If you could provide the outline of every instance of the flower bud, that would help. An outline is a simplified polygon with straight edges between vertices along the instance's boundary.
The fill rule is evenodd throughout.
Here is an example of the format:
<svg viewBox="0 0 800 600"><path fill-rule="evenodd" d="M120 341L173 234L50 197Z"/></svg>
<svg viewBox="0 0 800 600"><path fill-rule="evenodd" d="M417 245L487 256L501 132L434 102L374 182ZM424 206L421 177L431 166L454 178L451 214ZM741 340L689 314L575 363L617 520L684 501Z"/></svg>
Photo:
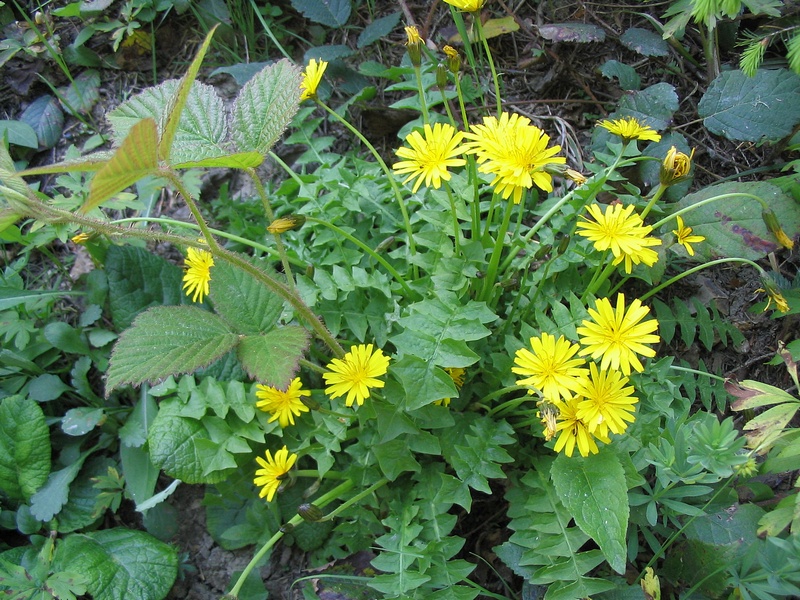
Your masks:
<svg viewBox="0 0 800 600"><path fill-rule="evenodd" d="M557 249L557 255L561 255L565 253L569 245L571 238L569 235L564 235L559 242Z"/></svg>
<svg viewBox="0 0 800 600"><path fill-rule="evenodd" d="M659 180L662 185L666 186L670 186L685 180L688 178L691 168L691 163L694 152L693 148L689 156L677 150L673 145L662 162L659 175Z"/></svg>
<svg viewBox="0 0 800 600"><path fill-rule="evenodd" d="M267 227L267 231L274 234L280 234L293 229L299 229L306 221L306 217L302 215L287 215L287 216L276 219Z"/></svg>
<svg viewBox="0 0 800 600"><path fill-rule="evenodd" d="M762 218L767 228L774 236L781 246L790 250L793 249L794 243L787 235L781 227L775 214L771 209L766 209L762 211Z"/></svg>
<svg viewBox="0 0 800 600"><path fill-rule="evenodd" d="M280 531L285 534L291 533L294 529L294 525L290 523L286 523L280 527Z"/></svg>
<svg viewBox="0 0 800 600"><path fill-rule="evenodd" d="M299 506L297 510L299 515L307 522L316 522L321 520L324 516L324 515L321 509L312 503L304 503Z"/></svg>
<svg viewBox="0 0 800 600"><path fill-rule="evenodd" d="M311 410L318 410L321 406L319 402L315 400L308 396L301 396L299 399L303 404Z"/></svg>
<svg viewBox="0 0 800 600"><path fill-rule="evenodd" d="M82 232L70 238L74 244L81 245L85 244L93 238L95 234Z"/></svg>
<svg viewBox="0 0 800 600"><path fill-rule="evenodd" d="M447 58L447 65L448 69L452 74L456 75L460 72L461 64L461 58L457 50L452 47L448 45L445 45L443 50Z"/></svg>
<svg viewBox="0 0 800 600"><path fill-rule="evenodd" d="M448 72L447 68L445 64L440 62L437 66L436 75L436 85L440 90L444 90L447 86L449 82L448 79Z"/></svg>
<svg viewBox="0 0 800 600"><path fill-rule="evenodd" d="M576 185L580 186L586 183L587 179L583 174L571 168L567 168L565 172L564 171L564 176L569 179L576 183Z"/></svg>
<svg viewBox="0 0 800 600"><path fill-rule="evenodd" d="M406 47L412 64L415 68L421 66L421 49L423 41L416 26L406 26L405 30L407 37Z"/></svg>

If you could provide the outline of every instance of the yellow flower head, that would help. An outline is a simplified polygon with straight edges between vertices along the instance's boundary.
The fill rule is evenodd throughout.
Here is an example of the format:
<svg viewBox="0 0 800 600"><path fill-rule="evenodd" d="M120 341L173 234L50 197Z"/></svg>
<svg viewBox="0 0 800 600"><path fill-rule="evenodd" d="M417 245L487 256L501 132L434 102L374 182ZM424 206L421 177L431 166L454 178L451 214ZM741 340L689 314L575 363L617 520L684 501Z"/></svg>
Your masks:
<svg viewBox="0 0 800 600"><path fill-rule="evenodd" d="M577 405L577 415L587 426L590 433L595 433L598 429L605 434L608 430L616 434L622 434L627 429L627 422L634 422L634 404L638 402L637 398L631 395L634 391L633 387L628 385L629 379L616 370L598 370L596 363L590 363L590 373L580 379L576 394L582 399Z"/></svg>
<svg viewBox="0 0 800 600"><path fill-rule="evenodd" d="M619 264L624 260L626 273L631 273L634 264L643 263L650 267L658 261L658 253L649 247L662 244L660 239L647 236L652 231L652 227L644 225L640 216L634 212L633 205L624 206L618 203L611 205L607 205L604 214L598 204L591 204L587 209L594 221L586 217L584 222L578 223L578 234L592 241L596 250L603 252L610 249L614 257L613 265Z"/></svg>
<svg viewBox="0 0 800 600"><path fill-rule="evenodd" d="M555 452L562 452L571 458L576 445L582 457L586 457L590 454L597 454L599 450L595 441L595 437L605 443L609 443L610 439L601 430L596 430L594 434L590 433L585 423L577 417L577 406L581 399L576 397L558 404L559 412L556 430L560 433L554 447Z"/></svg>
<svg viewBox="0 0 800 600"><path fill-rule="evenodd" d="M659 325L655 319L642 320L649 314L649 307L643 306L639 299L635 299L626 311L624 294L617 295L617 304L615 309L607 298L600 299L595 302L595 308L588 310L591 320L583 320L581 327L576 328L581 342L584 347L579 354L583 356L590 355L593 360L601 359L601 369L621 370L624 375L629 376L632 368L641 373L643 367L636 354L648 357L655 357L655 351L645 344L655 344L661 340L655 332Z"/></svg>
<svg viewBox="0 0 800 600"><path fill-rule="evenodd" d="M449 181L451 177L448 168L466 165L466 160L458 157L464 152L464 147L461 143L465 134L456 130L451 124L436 123L432 127L429 123L424 125L423 132L413 131L407 136L405 141L410 147L404 146L396 150L396 154L403 159L393 165L393 170L399 174L409 174L403 183L407 183L416 177L412 192L416 192L424 181L426 186L437 189L441 187L443 181Z"/></svg>
<svg viewBox="0 0 800 600"><path fill-rule="evenodd" d="M214 266L214 260L212 254L205 250L189 247L185 261L185 272L183 278L184 283L183 288L186 292L187 296L191 295L193 302L203 302L204 296L209 294L209 283L211 279L210 269Z"/></svg>
<svg viewBox="0 0 800 600"><path fill-rule="evenodd" d="M384 381L376 378L386 375L390 358L385 356L381 349L373 350L372 344L354 346L342 359L333 359L327 367L328 372L324 373L323 377L327 385L325 392L332 400L347 393L345 403L349 408L355 401L360 407L370 394L370 388L384 388Z"/></svg>
<svg viewBox="0 0 800 600"><path fill-rule="evenodd" d="M486 0L445 0L446 3L462 11L467 12L473 13L479 11L485 4Z"/></svg>
<svg viewBox="0 0 800 600"><path fill-rule="evenodd" d="M260 399L256 404L259 409L272 415L268 422L279 421L279 425L283 428L295 424L294 417L310 410L302 401L302 397L310 396L310 391L302 389L302 381L298 378L294 378L285 391L280 390L274 387L257 384L256 397Z"/></svg>
<svg viewBox="0 0 800 600"><path fill-rule="evenodd" d="M308 99L315 99L317 96L317 91L322 79L324 73L329 63L321 60L318 63L315 58L310 60L302 75L300 103Z"/></svg>
<svg viewBox="0 0 800 600"><path fill-rule="evenodd" d="M476 155L480 172L494 175L492 185L496 193L507 199L512 196L515 204L521 201L523 191L535 185L545 191L549 192L553 191L552 176L546 169L551 165L565 164L567 159L555 155L562 149L557 144L548 148L550 137L537 127L531 124L530 119L517 115L504 112L498 120L495 116L484 117L482 124L470 126L471 132L464 135L469 141L466 145L468 154Z"/></svg>
<svg viewBox="0 0 800 600"><path fill-rule="evenodd" d="M677 151L676 147L672 146L668 152L660 167L659 179L661 184L665 186L670 186L685 180L689 175L691 168L691 163L694 153L694 149L692 149L691 154L687 156L686 154Z"/></svg>
<svg viewBox="0 0 800 600"><path fill-rule="evenodd" d="M564 398L570 398L577 385L578 378L584 375L586 371L582 366L586 360L574 356L579 350L579 346L571 343L562 336L557 339L544 331L540 337L531 337L529 341L532 350L522 348L516 351L512 372L525 377L517 380L517 384L534 387L541 392L545 400L552 402Z"/></svg>
<svg viewBox="0 0 800 600"><path fill-rule="evenodd" d="M254 485L262 487L258 497L262 498L266 497L267 502L271 502L276 492L295 463L298 458L296 454L290 454L285 444L281 449L275 452L274 459L269 450L266 451L266 460L260 457L256 457L256 461L262 468L255 471Z"/></svg>
<svg viewBox="0 0 800 600"><path fill-rule="evenodd" d="M705 240L705 236L696 235L692 235L693 229L690 227L685 226L681 216L677 216L677 229L672 231L672 232L676 237L678 243L684 247L690 256L694 256L694 250L690 244L699 243Z"/></svg>
<svg viewBox="0 0 800 600"><path fill-rule="evenodd" d="M412 26L405 26L405 32L407 36L406 46L423 43L423 41L416 26L412 25Z"/></svg>
<svg viewBox="0 0 800 600"><path fill-rule="evenodd" d="M624 117L624 118L613 120L604 120L598 123L598 126L606 129L613 134L621 137L626 142L633 140L641 140L659 142L662 136L649 126L643 125L633 117Z"/></svg>
<svg viewBox="0 0 800 600"><path fill-rule="evenodd" d="M463 385L465 376L465 369L454 367L447 367L443 369L451 378L455 385L456 389L460 390ZM433 404L439 406L449 407L452 398L444 398L439 400L434 401Z"/></svg>

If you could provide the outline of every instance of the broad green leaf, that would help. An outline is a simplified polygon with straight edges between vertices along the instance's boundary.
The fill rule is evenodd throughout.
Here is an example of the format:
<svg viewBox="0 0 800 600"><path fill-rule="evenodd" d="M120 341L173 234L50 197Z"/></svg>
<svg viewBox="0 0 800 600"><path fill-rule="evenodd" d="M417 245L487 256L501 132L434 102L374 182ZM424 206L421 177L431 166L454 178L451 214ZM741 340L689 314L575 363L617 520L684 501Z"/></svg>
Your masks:
<svg viewBox="0 0 800 600"><path fill-rule="evenodd" d="M172 375L192 372L198 368L209 364L233 348L238 343L238 336L230 330L226 323L216 315L195 307L155 307L137 317L132 326L121 335L114 348L110 361L107 377L106 394L125 382L138 385L146 381L154 381Z"/></svg>
<svg viewBox="0 0 800 600"><path fill-rule="evenodd" d="M651 86L641 91L625 95L620 101L618 111L609 116L610 120L627 116L633 117L657 130L663 130L669 125L675 112L679 107L677 94L674 87L670 84L663 82Z"/></svg>
<svg viewBox="0 0 800 600"><path fill-rule="evenodd" d="M132 127L128 135L109 161L97 171L91 182L89 195L80 211L85 213L98 206L119 192L132 185L145 176L155 174L158 168L158 164L156 152L157 146L157 135L156 122L152 119L144 119Z"/></svg>
<svg viewBox="0 0 800 600"><path fill-rule="evenodd" d="M225 261L220 261L215 264L210 293L216 312L232 326L239 334L258 334L265 333L273 328L283 309L284 301L263 284L249 274Z"/></svg>
<svg viewBox="0 0 800 600"><path fill-rule="evenodd" d="M640 89L641 85L641 78L633 67L616 60L612 59L602 64L599 68L600 73L605 77L609 79L615 77L619 80L619 84L622 89L631 91Z"/></svg>
<svg viewBox="0 0 800 600"><path fill-rule="evenodd" d="M62 89L62 96L65 109L72 114L76 112L80 114L88 114L99 98L100 76L98 72L94 70L87 70L77 76L69 85Z"/></svg>
<svg viewBox="0 0 800 600"><path fill-rule="evenodd" d="M549 470L559 498L575 520L576 524L598 544L610 566L620 574L624 573L627 558L626 537L629 515L625 474L616 454L610 451L601 452L597 454L591 454L587 457L568 457L560 453Z"/></svg>
<svg viewBox="0 0 800 600"><path fill-rule="evenodd" d="M66 537L57 547L53 568L54 571L73 571L85 575L87 589L95 600L152 600L164 598L172 586L177 575L178 558L176 549L143 532L119 528L115 528L84 534L73 534Z"/></svg>
<svg viewBox="0 0 800 600"><path fill-rule="evenodd" d="M666 41L658 34L649 30L634 27L626 30L620 37L620 41L623 45L636 52L645 56L665 56L669 54L669 47Z"/></svg>
<svg viewBox="0 0 800 600"><path fill-rule="evenodd" d="M100 423L105 420L105 413L103 408L78 407L73 409L68 410L62 420L61 426L63 431L68 435L75 436L80 436L85 434L92 430Z"/></svg>
<svg viewBox="0 0 800 600"><path fill-rule="evenodd" d="M334 28L340 28L347 24L351 11L351 4L350 0L292 0L291 5L296 10L312 21Z"/></svg>
<svg viewBox="0 0 800 600"><path fill-rule="evenodd" d="M210 470L211 464L220 452L225 453L222 444L213 442L208 431L201 421L174 414L174 411L165 410L162 403L162 409L152 424L148 438L150 453L154 465L173 477L188 483L215 483L224 479L228 470Z"/></svg>
<svg viewBox="0 0 800 600"><path fill-rule="evenodd" d="M240 152L257 152L265 155L284 131L297 111L299 105L301 74L299 69L286 60L282 60L265 68L249 80L241 90L234 103L231 124L233 138Z"/></svg>
<svg viewBox="0 0 800 600"><path fill-rule="evenodd" d="M138 505L152 497L159 477L160 471L153 463L150 457L150 453L141 447L134 447L122 445L120 449L120 458L123 472L125 476L125 490Z"/></svg>
<svg viewBox="0 0 800 600"><path fill-rule="evenodd" d="M711 132L735 141L777 141L791 134L794 128L800 121L800 77L787 69L759 69L752 78L737 69L721 73L711 84L698 105L698 113L705 125Z"/></svg>
<svg viewBox="0 0 800 600"><path fill-rule="evenodd" d="M59 532L68 533L89 526L103 516L102 512L95 515L95 507L101 490L94 486L96 477L108 475L108 467L117 468L116 462L107 457L94 457L89 460L70 486L69 499L58 515Z"/></svg>
<svg viewBox="0 0 800 600"><path fill-rule="evenodd" d="M77 354L88 354L90 351L88 345L78 330L63 322L52 322L45 326L44 331L44 337L56 348L66 353Z"/></svg>
<svg viewBox="0 0 800 600"><path fill-rule="evenodd" d="M216 25L210 29L196 55L180 82L175 94L170 98L165 110L166 120L158 145L158 157L165 161L170 161L172 146L190 93L201 65L218 25ZM211 115L203 115L207 117Z"/></svg>
<svg viewBox="0 0 800 600"><path fill-rule="evenodd" d="M33 400L19 396L10 396L3 399L0 405L0 489L9 499L26 502L46 482L51 466L51 453L49 432L42 409Z"/></svg>
<svg viewBox="0 0 800 600"><path fill-rule="evenodd" d="M34 129L28 124L21 121L9 120L0 120L0 139L7 137L8 143L38 150L38 138Z"/></svg>
<svg viewBox="0 0 800 600"><path fill-rule="evenodd" d="M406 410L412 411L444 398L453 398L458 396L458 391L449 375L430 360L426 361L415 356L406 355L392 365L392 372L401 382L405 399L404 403Z"/></svg>
<svg viewBox="0 0 800 600"><path fill-rule="evenodd" d="M244 369L249 375L263 384L273 386L279 389L286 389L299 368L299 361L308 347L309 339L308 331L299 326L285 326L276 328L262 335L248 335L242 337L237 348L237 355Z"/></svg>
<svg viewBox="0 0 800 600"><path fill-rule="evenodd" d="M160 257L142 248L131 246L121 246L113 245L108 249L105 266L108 282L111 317L117 330L127 329L132 324L135 317L142 311L153 306L180 304L185 295L182 290L182 272L180 268Z"/></svg>
<svg viewBox="0 0 800 600"><path fill-rule="evenodd" d="M395 28L400 20L401 12L395 12L380 18L376 19L366 26L357 39L357 47L362 48L372 43L377 41L381 38L390 34Z"/></svg>
<svg viewBox="0 0 800 600"><path fill-rule="evenodd" d="M697 256L707 259L721 257L735 257L759 260L780 246L763 222L761 204L752 197L734 195L699 207L682 215L685 225L692 227L695 234L704 236L707 240L694 246ZM774 212L781 226L790 238L800 234L800 211L794 199L769 182L730 182L707 187L686 196L676 204L676 209L681 209L713 197L728 194L749 194L761 197ZM674 227L674 221L663 229L670 230Z"/></svg>
<svg viewBox="0 0 800 600"><path fill-rule="evenodd" d="M48 94L35 99L21 114L19 120L31 126L36 133L39 143L39 149L52 148L60 140L64 123L64 116L57 100Z"/></svg>
<svg viewBox="0 0 800 600"><path fill-rule="evenodd" d="M31 380L27 390L29 397L37 402L46 402L54 400L58 398L65 392L73 388L64 383L57 375L49 373L38 376Z"/></svg>
<svg viewBox="0 0 800 600"><path fill-rule="evenodd" d="M84 462L92 451L88 451L81 454L79 458L66 467L58 471L51 472L45 484L31 497L31 512L39 521L47 522L60 512L62 508L68 501L70 485L79 473Z"/></svg>
<svg viewBox="0 0 800 600"><path fill-rule="evenodd" d="M409 471L420 472L420 465L414 457L405 439L395 439L388 442L373 445L372 449L378 461L381 471L390 481L394 481L401 473Z"/></svg>

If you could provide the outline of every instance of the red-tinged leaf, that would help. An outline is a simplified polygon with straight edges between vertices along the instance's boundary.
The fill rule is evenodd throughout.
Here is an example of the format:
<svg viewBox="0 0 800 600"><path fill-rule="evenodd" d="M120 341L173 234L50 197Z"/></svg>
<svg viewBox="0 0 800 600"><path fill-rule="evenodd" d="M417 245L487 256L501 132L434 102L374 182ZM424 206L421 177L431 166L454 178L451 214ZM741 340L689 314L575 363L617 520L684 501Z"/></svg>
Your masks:
<svg viewBox="0 0 800 600"><path fill-rule="evenodd" d="M154 174L158 170L157 151L157 129L155 120L148 118L141 121L132 127L128 135L109 161L97 172L91 182L89 196L80 211L85 213L98 206L119 192L130 186L140 179L148 175Z"/></svg>
<svg viewBox="0 0 800 600"><path fill-rule="evenodd" d="M790 403L799 404L800 402L796 398L779 388L766 384L750 380L745 380L739 383L729 379L725 381L725 387L726 391L738 399L731 404L731 409L737 411L775 404L784 403Z"/></svg>

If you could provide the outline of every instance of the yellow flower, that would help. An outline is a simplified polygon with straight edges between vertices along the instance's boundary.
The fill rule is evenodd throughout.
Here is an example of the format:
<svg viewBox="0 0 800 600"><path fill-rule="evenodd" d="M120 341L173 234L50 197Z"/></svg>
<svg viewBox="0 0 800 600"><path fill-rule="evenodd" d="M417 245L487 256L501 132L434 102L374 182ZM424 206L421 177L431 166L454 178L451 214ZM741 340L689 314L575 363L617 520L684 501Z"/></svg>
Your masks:
<svg viewBox="0 0 800 600"><path fill-rule="evenodd" d="M90 240L94 235L90 233L81 232L71 238L71 241L76 244L80 245L84 244Z"/></svg>
<svg viewBox="0 0 800 600"><path fill-rule="evenodd" d="M302 383L299 378L295 378L284 392L274 387L257 384L256 396L261 399L255 404L260 410L273 414L268 422L278 421L282 428L295 424L294 417L310 410L300 398L310 396L310 391L302 389Z"/></svg>
<svg viewBox="0 0 800 600"><path fill-rule="evenodd" d="M595 434L590 433L585 423L577 417L577 408L580 398L573 398L562 403L558 403L559 413L556 430L560 433L554 447L555 452L563 451L566 456L571 457L577 444L581 456L586 457L590 454L597 454L599 450L595 441L595 437L605 443L609 443L610 439L601 431L596 431Z"/></svg>
<svg viewBox="0 0 800 600"><path fill-rule="evenodd" d="M484 5L486 0L445 0L446 3L462 11L471 13L479 11Z"/></svg>
<svg viewBox="0 0 800 600"><path fill-rule="evenodd" d="M780 312L785 313L789 312L790 308L785 298L776 284L772 280L762 277L762 283L764 283L765 288L759 288L756 292L767 292L767 304L765 307L763 312L767 311L773 302L775 303L776 307Z"/></svg>
<svg viewBox="0 0 800 600"><path fill-rule="evenodd" d="M571 168L567 168L564 174L567 178L573 181L578 186L585 184L588 178L581 173Z"/></svg>
<svg viewBox="0 0 800 600"><path fill-rule="evenodd" d="M450 376L454 383L457 390L460 390L463 385L465 376L465 369L454 367L447 367L442 369ZM434 405L449 407L452 398L444 398L439 400L434 401Z"/></svg>
<svg viewBox="0 0 800 600"><path fill-rule="evenodd" d="M658 335L653 333L658 329L658 322L654 319L642 320L649 314L649 307L643 306L639 299L635 299L626 312L624 295L620 293L617 297L617 304L615 309L607 298L600 299L595 302L595 309L588 309L591 320L582 320L582 326L577 328L581 343L584 347L580 352L581 357L589 354L594 361L602 357L601 369L621 370L625 376L630 375L632 366L638 373L644 369L636 354L652 358L656 352L646 344L658 343L660 339Z"/></svg>
<svg viewBox="0 0 800 600"><path fill-rule="evenodd" d="M405 30L407 37L406 45L410 60L414 67L419 67L421 64L421 52L423 41L416 26L406 26Z"/></svg>
<svg viewBox="0 0 800 600"><path fill-rule="evenodd" d="M634 404L638 402L637 397L631 395L634 391L633 386L627 386L629 379L616 370L604 370L600 371L595 363L590 363L590 374L580 378L576 393L581 400L577 405L577 416L585 423L590 433L595 433L598 429L605 434L609 431L616 434L622 434L627 427L627 422L633 422L635 418L632 414L634 410Z"/></svg>
<svg viewBox="0 0 800 600"><path fill-rule="evenodd" d="M417 27L412 25L412 26L405 26L405 32L407 36L406 46L424 43L420 35Z"/></svg>
<svg viewBox="0 0 800 600"><path fill-rule="evenodd" d="M373 344L354 346L342 359L333 359L327 367L329 371L322 375L327 385L325 392L332 400L347 393L345 402L346 406L351 407L354 401L360 406L370 394L370 388L384 388L384 382L377 378L386 374L390 358L383 355L382 349L377 349L373 352Z"/></svg>
<svg viewBox="0 0 800 600"><path fill-rule="evenodd" d="M302 215L289 215L287 216L276 219L267 227L267 231L274 234L280 234L287 231L300 228L306 221L306 217Z"/></svg>
<svg viewBox="0 0 800 600"><path fill-rule="evenodd" d="M587 209L593 218L594 222L585 217L586 221L578 224L578 234L591 240L598 251L610 250L614 256L613 264L619 264L624 260L626 273L630 273L634 264L642 263L650 267L658 261L658 253L648 247L662 244L660 239L647 236L652 231L652 227L644 225L640 216L634 212L633 204L625 207L621 204L607 205L604 214L598 204L592 204Z"/></svg>
<svg viewBox="0 0 800 600"><path fill-rule="evenodd" d="M210 269L214 266L214 260L212 254L205 250L189 247L185 261L185 272L183 278L184 283L183 288L186 292L187 296L192 295L192 302L203 302L204 296L209 294L209 283L211 279Z"/></svg>
<svg viewBox="0 0 800 600"><path fill-rule="evenodd" d="M656 142L660 141L661 135L649 126L643 125L633 117L624 117L624 118L613 120L604 120L598 123L598 126L606 129L613 134L621 137L627 142L635 139Z"/></svg>
<svg viewBox="0 0 800 600"><path fill-rule="evenodd" d="M483 124L470 126L471 133L465 133L465 138L471 141L466 144L468 154L476 155L480 173L495 175L491 184L496 192L506 199L513 195L513 200L515 204L521 201L523 191L535 185L548 193L553 190L551 174L546 170L549 165L564 164L567 159L555 155L562 149L557 145L548 148L550 137L537 127L532 125L528 118L504 112L498 120L495 116L484 117Z"/></svg>
<svg viewBox="0 0 800 600"><path fill-rule="evenodd" d="M310 60L302 75L301 88L302 91L299 102L309 99L316 99L318 88L329 62L321 60L318 63L315 58Z"/></svg>
<svg viewBox="0 0 800 600"><path fill-rule="evenodd" d="M672 146L668 152L660 167L659 179L661 184L665 186L670 186L685 180L688 176L691 169L691 163L694 153L694 149L692 149L691 154L687 156L686 154L677 151L676 147Z"/></svg>
<svg viewBox="0 0 800 600"><path fill-rule="evenodd" d="M457 50L452 47L446 44L443 48L443 52L445 53L446 57L447 66L449 71L454 74L458 74L460 70L461 64L461 58Z"/></svg>
<svg viewBox="0 0 800 600"><path fill-rule="evenodd" d="M407 136L405 141L410 147L404 146L396 150L396 154L404 160L393 164L393 170L399 174L410 174L402 183L406 183L416 178L412 191L416 192L424 181L426 186L437 189L441 187L443 181L449 181L451 177L447 167L457 167L465 165L466 161L458 156L465 150L461 143L465 134L457 131L451 124L435 123L432 128L430 124L425 124L423 130L424 135L417 131L413 131Z"/></svg>
<svg viewBox="0 0 800 600"><path fill-rule="evenodd" d="M676 238L678 243L684 247L690 256L694 256L694 250L690 244L699 243L705 240L705 236L696 235L692 235L693 229L690 227L685 226L681 216L677 216L677 229L672 231Z"/></svg>
<svg viewBox="0 0 800 600"><path fill-rule="evenodd" d="M263 487L259 493L259 497L263 498L266 497L267 502L271 502L275 494L298 458L296 454L290 454L285 444L280 450L276 451L274 459L268 449L266 452L266 461L260 457L256 457L256 461L262 468L255 471L254 485Z"/></svg>
<svg viewBox="0 0 800 600"><path fill-rule="evenodd" d="M776 215L773 210L768 208L762 211L762 218L769 231L773 234L780 245L787 249L792 250L794 245L793 240L789 238L779 223Z"/></svg>
<svg viewBox="0 0 800 600"><path fill-rule="evenodd" d="M529 341L532 350L522 348L516 351L512 372L527 377L517 380L518 385L532 386L542 392L544 399L552 402L564 398L570 398L575 390L578 379L587 372L582 366L586 361L581 358L573 358L579 350L579 345L571 343L562 336L557 339L544 331L540 337L531 337Z"/></svg>

